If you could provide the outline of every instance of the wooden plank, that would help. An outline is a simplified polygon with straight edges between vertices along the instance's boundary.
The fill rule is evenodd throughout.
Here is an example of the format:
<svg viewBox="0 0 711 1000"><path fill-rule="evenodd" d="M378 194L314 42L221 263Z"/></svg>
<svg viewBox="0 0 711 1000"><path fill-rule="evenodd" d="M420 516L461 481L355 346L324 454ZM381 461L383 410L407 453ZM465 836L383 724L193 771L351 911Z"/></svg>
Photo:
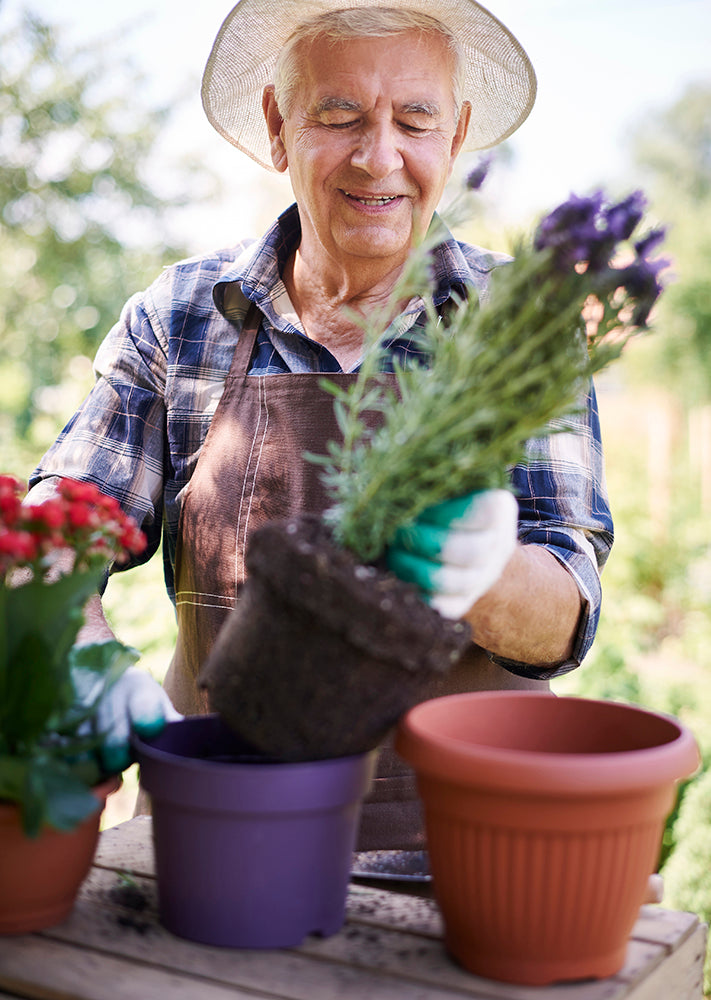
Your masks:
<svg viewBox="0 0 711 1000"><path fill-rule="evenodd" d="M455 990L471 990L473 996L484 1000L617 1000L624 997L628 990L627 984L608 979L603 980L558 984L553 987L530 987L498 982L476 976L458 966L447 954L441 943L425 938L407 940L404 936L378 928L363 929L348 927L344 933L325 940L310 939L302 946L302 950L354 965L364 964L410 981L408 997L421 983L436 984Z"/></svg>
<svg viewBox="0 0 711 1000"><path fill-rule="evenodd" d="M285 1000L404 1000L628 1000L698 1000L695 990L703 963L705 930L694 915L645 906L640 913L623 970L611 979L538 988L513 986L478 978L459 968L447 955L441 942L442 920L434 901L356 883L351 884L348 899L348 924L339 934L327 939L309 938L299 950L267 951L211 948L176 938L159 925L149 817L138 817L102 833L95 866L85 883L72 916L60 926L34 936L0 942L0 989L16 990L20 981L26 994L46 1000L71 998L105 1000L94 979L109 983L111 1000L153 1000L153 996L198 996L202 999L270 997ZM133 991L124 995L112 988L120 969L131 978ZM18 963L25 980L9 979L4 960L12 953ZM175 982L186 983L191 992L175 991ZM37 966L37 946L42 950L42 975ZM677 992L677 978L687 992ZM26 993L36 978L35 993ZM130 879L116 873L135 873Z"/></svg>
<svg viewBox="0 0 711 1000"><path fill-rule="evenodd" d="M443 931L443 924L440 911L433 899L408 895L401 895L394 891L351 883L349 887L346 908L348 920L375 926L381 926L391 929L395 928L441 939Z"/></svg>
<svg viewBox="0 0 711 1000"><path fill-rule="evenodd" d="M138 966L151 964L179 975L184 973L202 977L215 985L237 987L251 996L251 992L294 1000L361 1000L366 996L386 1000L472 1000L489 1000L490 994L481 994L474 979L463 972L458 972L460 987L448 988L437 982L419 982L416 967L405 980L384 970L371 969L361 963L357 966L300 949L286 950L242 950L204 946L173 936L156 921L156 886L153 880L136 878L133 885L134 901L139 892L145 896L145 906L139 911L136 906L122 907L120 903L122 887L115 873L95 868L83 888L72 916L62 924L44 932L42 936L58 944L63 942L94 953L107 951ZM399 947L406 947L413 936L401 932L398 937Z"/></svg>
<svg viewBox="0 0 711 1000"><path fill-rule="evenodd" d="M152 838L152 821L150 816L138 816L121 824L108 828L101 833L94 861L95 865L149 877L155 877L155 865Z"/></svg>
<svg viewBox="0 0 711 1000"><path fill-rule="evenodd" d="M586 987L591 997L600 993L604 996L625 997L631 989L658 966L695 931L699 924L698 917L694 914L667 910L657 906L642 907L628 947L625 964L618 974L611 978L612 985L590 985ZM439 939L442 932L442 922L438 909L432 901L403 898L386 891L360 887L356 890L351 886L348 905L349 920L389 928L400 927ZM577 984L564 989L581 990ZM564 987L558 986L558 996Z"/></svg>
<svg viewBox="0 0 711 1000"><path fill-rule="evenodd" d="M183 971L179 973L121 959L36 935L13 938L0 938L0 987L16 991L20 996L40 1000L164 1000L168 996L173 1000L252 1000L265 997L264 993L223 986ZM287 995L280 1000L289 1000Z"/></svg>
<svg viewBox="0 0 711 1000"><path fill-rule="evenodd" d="M629 994L629 1000L703 1000L703 973L707 939L707 927L700 923L689 937L655 970L654 974L638 984Z"/></svg>
<svg viewBox="0 0 711 1000"><path fill-rule="evenodd" d="M696 914L680 911L673 911L657 906L643 906L640 911L639 917L633 930L633 938L640 940L646 940L667 945L672 948L679 946L690 934L694 933L699 923L699 919Z"/></svg>
<svg viewBox="0 0 711 1000"><path fill-rule="evenodd" d="M506 1000L620 1000L628 995L630 984L663 959L665 952L661 945L632 942L625 977L563 985L550 988L519 987L478 978L459 968L447 955L439 939L431 935L428 901L420 901L423 916L411 922L403 911L398 915L402 926L413 922L422 928L413 930L379 926L387 909L381 897L389 895L377 889L359 894L361 910L364 896L381 905L381 911L366 909L366 921L353 920L337 935L327 939L310 938L298 949L287 951L259 951L210 948L176 938L157 923L155 881L137 878L131 886L108 870L95 869L86 882L72 917L60 926L44 933L46 937L99 951L107 950L128 960L155 964L178 973L185 971L217 983L299 1000L334 1000L360 1000L366 995L385 1000L410 1000L414 996Z"/></svg>

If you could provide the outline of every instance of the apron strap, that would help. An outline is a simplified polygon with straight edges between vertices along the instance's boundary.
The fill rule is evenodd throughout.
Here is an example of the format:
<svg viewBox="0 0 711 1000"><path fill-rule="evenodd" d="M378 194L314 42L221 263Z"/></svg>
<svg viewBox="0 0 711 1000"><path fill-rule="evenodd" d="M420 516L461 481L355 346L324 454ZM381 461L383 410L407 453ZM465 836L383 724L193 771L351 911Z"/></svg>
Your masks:
<svg viewBox="0 0 711 1000"><path fill-rule="evenodd" d="M257 335L261 324L261 313L255 302L250 302L249 306L245 315L242 328L239 335L231 363L229 375L234 376L247 375L256 342Z"/></svg>

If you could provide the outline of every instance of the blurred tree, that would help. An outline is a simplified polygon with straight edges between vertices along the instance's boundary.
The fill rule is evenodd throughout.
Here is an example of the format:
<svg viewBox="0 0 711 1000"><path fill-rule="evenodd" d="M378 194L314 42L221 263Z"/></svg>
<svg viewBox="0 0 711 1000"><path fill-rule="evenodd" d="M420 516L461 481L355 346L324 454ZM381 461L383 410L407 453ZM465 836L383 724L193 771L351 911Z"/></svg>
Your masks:
<svg viewBox="0 0 711 1000"><path fill-rule="evenodd" d="M711 82L692 85L671 107L648 115L632 135L632 152L645 189L651 195L655 214L669 227L664 251L671 256L674 278L660 304L653 347L648 353L650 364L649 372L665 385L672 386L687 407L711 401Z"/></svg>
<svg viewBox="0 0 711 1000"><path fill-rule="evenodd" d="M152 279L165 261L185 255L184 248L171 244L166 223L167 210L195 198L208 175L186 160L169 179L171 189L183 191L184 198L164 194L167 171L151 182L157 144L170 112L165 109L146 109L135 99L142 82L127 60L115 56L118 38L80 48L66 45L60 33L36 17L25 13L21 21L0 34L0 356L0 435L38 438L44 448L58 423L78 402L77 381L88 387L91 379L91 357L129 294ZM36 419L48 414L48 426L37 432ZM69 387L67 403L62 400L62 388Z"/></svg>

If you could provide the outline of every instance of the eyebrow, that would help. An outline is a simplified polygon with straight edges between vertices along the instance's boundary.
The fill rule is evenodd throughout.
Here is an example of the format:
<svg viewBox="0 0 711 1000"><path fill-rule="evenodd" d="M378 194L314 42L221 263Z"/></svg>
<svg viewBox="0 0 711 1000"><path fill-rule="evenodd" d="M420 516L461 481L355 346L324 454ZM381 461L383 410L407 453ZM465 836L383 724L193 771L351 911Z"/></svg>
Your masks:
<svg viewBox="0 0 711 1000"><path fill-rule="evenodd" d="M362 106L359 102L344 98L332 96L324 98L317 103L313 112L318 115L336 110L351 112L362 112ZM422 114L432 118L440 116L441 112L440 106L436 102L422 101L415 101L403 105L398 109L399 113L410 114Z"/></svg>
<svg viewBox="0 0 711 1000"><path fill-rule="evenodd" d="M425 102L414 102L404 105L400 108L401 113L418 114L423 114L432 117L437 117L441 115L441 107L435 102L423 101Z"/></svg>

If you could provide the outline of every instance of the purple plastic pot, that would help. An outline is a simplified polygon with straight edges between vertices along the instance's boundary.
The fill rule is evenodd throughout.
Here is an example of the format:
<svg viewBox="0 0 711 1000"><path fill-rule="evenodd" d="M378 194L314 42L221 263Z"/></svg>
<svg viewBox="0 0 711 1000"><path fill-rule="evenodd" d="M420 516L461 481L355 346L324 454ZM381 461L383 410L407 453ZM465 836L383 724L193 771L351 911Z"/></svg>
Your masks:
<svg viewBox="0 0 711 1000"><path fill-rule="evenodd" d="M133 741L143 784L152 801L154 843L161 923L176 935L211 945L250 948L277 948L298 945L310 932L326 936L336 933L344 923L346 898L362 800L372 776L376 753L299 763L278 763L250 752L216 715L194 716L168 725L156 739Z"/></svg>

